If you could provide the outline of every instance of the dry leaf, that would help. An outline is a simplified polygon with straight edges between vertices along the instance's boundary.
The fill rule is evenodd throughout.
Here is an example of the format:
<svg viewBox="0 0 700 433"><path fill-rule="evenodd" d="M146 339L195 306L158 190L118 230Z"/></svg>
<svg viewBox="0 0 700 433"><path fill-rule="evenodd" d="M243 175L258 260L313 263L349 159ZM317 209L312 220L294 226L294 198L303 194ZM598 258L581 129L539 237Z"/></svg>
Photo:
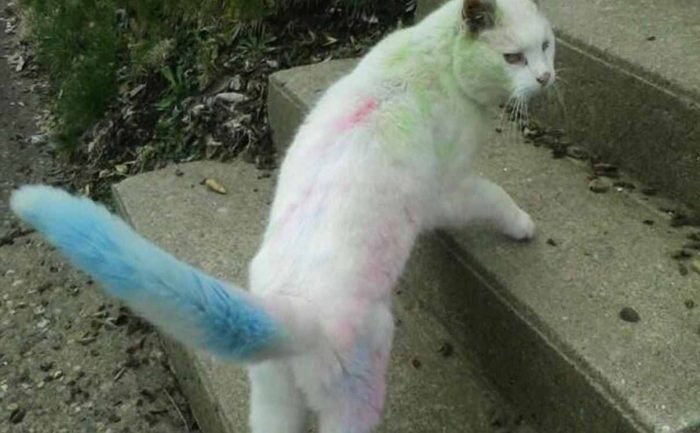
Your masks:
<svg viewBox="0 0 700 433"><path fill-rule="evenodd" d="M227 194L226 190L220 182L212 178L207 178L205 181L205 185L211 190L217 193L222 194Z"/></svg>
<svg viewBox="0 0 700 433"><path fill-rule="evenodd" d="M115 166L115 170L118 174L122 175L126 175L128 171L128 167L126 165L122 164L119 164Z"/></svg>

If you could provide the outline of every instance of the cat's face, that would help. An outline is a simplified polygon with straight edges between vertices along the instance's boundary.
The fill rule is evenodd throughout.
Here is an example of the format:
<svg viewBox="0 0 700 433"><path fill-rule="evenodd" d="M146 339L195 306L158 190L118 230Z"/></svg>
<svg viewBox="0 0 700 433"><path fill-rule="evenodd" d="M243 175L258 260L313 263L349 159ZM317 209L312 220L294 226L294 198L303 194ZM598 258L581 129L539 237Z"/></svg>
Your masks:
<svg viewBox="0 0 700 433"><path fill-rule="evenodd" d="M489 71L482 71L486 75L492 74L499 79L489 84L493 91L498 87L510 97L526 100L543 89L553 84L555 80L554 60L555 50L555 40L550 24L543 15L534 0L464 0L463 11L467 43L463 45L465 50L472 49L477 53L469 56L481 57L480 63L488 66ZM483 77L488 82L488 76Z"/></svg>

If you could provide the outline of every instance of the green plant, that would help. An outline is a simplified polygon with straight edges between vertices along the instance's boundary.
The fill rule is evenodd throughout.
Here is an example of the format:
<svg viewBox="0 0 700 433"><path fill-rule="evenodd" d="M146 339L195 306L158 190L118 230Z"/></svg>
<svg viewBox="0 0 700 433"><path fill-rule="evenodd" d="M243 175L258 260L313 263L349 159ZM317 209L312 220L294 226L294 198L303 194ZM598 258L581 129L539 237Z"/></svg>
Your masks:
<svg viewBox="0 0 700 433"><path fill-rule="evenodd" d="M269 33L263 28L257 29L259 30L249 32L241 37L238 47L248 55L261 56L277 49L273 44L278 39Z"/></svg>
<svg viewBox="0 0 700 433"><path fill-rule="evenodd" d="M168 85L164 95L156 104L159 111L168 111L173 108L190 93L190 82L183 66L179 65L174 68L168 66L161 68L161 73Z"/></svg>
<svg viewBox="0 0 700 433"><path fill-rule="evenodd" d="M221 48L235 41L246 55L262 56L276 49L274 36L265 31L264 26L254 25L270 15L321 6L332 2L342 5L350 11L356 12L374 4L380 4L377 0L82 0L21 0L23 8L27 9L39 63L46 69L53 93L53 112L56 119L56 135L69 151L76 150L81 134L100 119L117 97L121 84L137 82L146 76L161 74L167 89L158 97L157 108L162 112L173 108L192 91L204 89L218 73L218 62Z"/></svg>
<svg viewBox="0 0 700 433"><path fill-rule="evenodd" d="M31 9L32 27L35 37L37 58L47 70L51 86L56 97L53 105L59 127L59 139L72 151L80 134L99 119L104 111L114 99L117 91L116 70L119 54L123 48L115 13L116 7L113 0L26 0L25 5Z"/></svg>

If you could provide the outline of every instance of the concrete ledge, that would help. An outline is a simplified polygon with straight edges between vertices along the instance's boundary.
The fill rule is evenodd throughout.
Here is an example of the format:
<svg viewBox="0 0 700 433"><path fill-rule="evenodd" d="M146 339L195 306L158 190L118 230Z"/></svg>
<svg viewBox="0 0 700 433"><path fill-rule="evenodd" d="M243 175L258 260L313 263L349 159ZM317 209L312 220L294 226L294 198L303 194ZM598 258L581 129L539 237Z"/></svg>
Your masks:
<svg viewBox="0 0 700 433"><path fill-rule="evenodd" d="M219 277L243 283L247 280L247 263L254 255L265 224L273 183L271 179L258 179L255 168L247 164L228 165L209 163L194 163L181 166L183 176L176 176L174 167L128 179L114 186L113 191L121 213L141 233L178 257L203 268ZM209 433L247 432L248 394L248 382L244 369L214 361L208 356L191 352L165 337L164 342L174 370L203 431ZM216 195L199 183L209 177L219 179L228 189L228 196Z"/></svg>
<svg viewBox="0 0 700 433"><path fill-rule="evenodd" d="M127 180L115 186L114 193L122 213L144 235L188 262L198 265L222 278L242 283L246 281L247 264L255 253L265 225L274 181L270 179L258 179L258 172L250 165L237 162L232 164L194 163L179 166L184 175L176 176L174 167L142 175ZM388 399L384 425L379 433L418 433L446 431L451 432L481 433L494 431L494 419L511 420L516 418L507 405L485 382L476 368L473 354L454 345L453 353L446 358L438 349L452 338L438 322L415 302L396 306L397 330L390 370ZM203 431L207 433L241 433L247 431L248 386L243 368L212 361L209 357L191 352L166 339L166 345L175 371ZM216 195L200 185L201 179L215 177L228 189L228 195Z"/></svg>
<svg viewBox="0 0 700 433"><path fill-rule="evenodd" d="M562 79L557 86L566 109L553 93L548 103L539 103L532 112L550 126L566 129L573 140L588 147L608 161L619 165L642 180L657 187L669 195L697 208L700 201L700 76L697 72L700 68L700 2L660 2L652 0L607 0L603 2L559 0L542 0L543 8L553 24L558 38L557 65ZM417 11L419 18L427 15L442 4L444 0L420 0Z"/></svg>
<svg viewBox="0 0 700 433"><path fill-rule="evenodd" d="M412 302L435 315L464 347L475 348L483 373L543 432L688 432L697 430L700 420L700 366L697 361L700 345L698 309L687 309L685 301L699 299L700 275L681 275L669 253L685 244L685 232L667 229L668 218L637 194L620 191L597 195L588 190L588 169L569 160L552 160L548 151L523 144L505 141L496 133L476 166L487 176L502 184L539 224L539 238L528 245L515 244L488 230L477 229L426 236L415 251L404 281L410 289L402 296L403 302ZM339 65L323 64L281 72L271 77L270 101L276 104L302 100L304 112L314 103L318 94L343 73ZM289 122L303 117L299 103L269 107L271 111L288 114L271 120L275 141L284 147L298 125ZM642 317L638 323L627 323L618 316L624 307L634 308ZM651 226L642 223L647 220L656 222Z"/></svg>

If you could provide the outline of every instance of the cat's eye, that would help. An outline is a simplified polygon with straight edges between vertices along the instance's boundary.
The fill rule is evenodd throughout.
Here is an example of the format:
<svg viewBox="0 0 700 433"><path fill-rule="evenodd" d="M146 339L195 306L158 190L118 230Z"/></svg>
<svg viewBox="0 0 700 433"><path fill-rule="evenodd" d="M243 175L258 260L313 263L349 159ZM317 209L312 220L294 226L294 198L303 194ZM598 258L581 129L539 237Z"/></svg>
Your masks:
<svg viewBox="0 0 700 433"><path fill-rule="evenodd" d="M542 51L546 51L549 47L550 46L550 42L549 41L545 41L542 45Z"/></svg>
<svg viewBox="0 0 700 433"><path fill-rule="evenodd" d="M504 56L505 61L510 64L521 64L526 63L525 57L524 57L523 53L505 53Z"/></svg>

